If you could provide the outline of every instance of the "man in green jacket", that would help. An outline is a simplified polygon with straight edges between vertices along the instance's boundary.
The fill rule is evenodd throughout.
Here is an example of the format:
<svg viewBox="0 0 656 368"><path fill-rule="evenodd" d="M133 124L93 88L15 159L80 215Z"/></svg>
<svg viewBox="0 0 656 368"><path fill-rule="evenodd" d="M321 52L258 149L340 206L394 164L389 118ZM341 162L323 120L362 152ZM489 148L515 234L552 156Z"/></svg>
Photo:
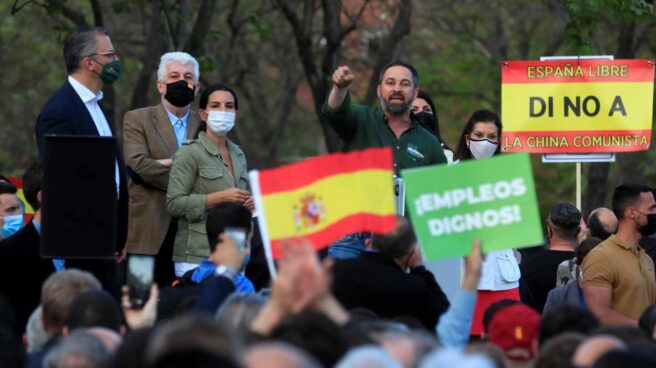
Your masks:
<svg viewBox="0 0 656 368"><path fill-rule="evenodd" d="M402 169L428 165L446 163L445 155L438 140L420 124L411 113L411 106L418 93L419 76L415 68L411 65L401 61L392 61L381 70L377 92L381 107L372 108L351 103L349 89L354 77L347 65L336 69L332 77L334 85L322 110L322 118L332 126L344 142L344 151L362 150L371 147L391 147L394 152L394 168L396 175Z"/></svg>
<svg viewBox="0 0 656 368"><path fill-rule="evenodd" d="M440 143L435 136L425 129L411 113L411 106L419 91L419 74L413 66L398 59L387 64L380 72L377 93L381 107L372 108L351 103L349 88L355 77L347 66L341 66L334 71L332 78L334 85L321 112L322 118L332 126L344 142L343 151L361 150L371 147L389 147L393 149L395 175L399 175L400 171L407 168L446 163L446 158ZM329 250L329 255L335 258L354 258L364 249L364 234L351 234L332 245Z"/></svg>

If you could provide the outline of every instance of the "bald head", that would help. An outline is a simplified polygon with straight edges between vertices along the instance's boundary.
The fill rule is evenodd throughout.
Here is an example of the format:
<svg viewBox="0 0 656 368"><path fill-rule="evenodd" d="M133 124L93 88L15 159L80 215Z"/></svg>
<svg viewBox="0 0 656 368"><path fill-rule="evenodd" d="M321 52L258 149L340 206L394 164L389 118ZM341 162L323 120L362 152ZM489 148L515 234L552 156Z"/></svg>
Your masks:
<svg viewBox="0 0 656 368"><path fill-rule="evenodd" d="M579 345L579 346L576 350L572 359L572 364L576 367L591 367L601 356L610 351L615 350L622 350L625 348L625 344L620 340L618 338L606 335L601 335L589 338Z"/></svg>
<svg viewBox="0 0 656 368"><path fill-rule="evenodd" d="M588 219L588 226L591 237L597 237L603 240L607 239L610 235L616 233L618 226L618 220L613 211L607 208L601 207L592 211Z"/></svg>
<svg viewBox="0 0 656 368"><path fill-rule="evenodd" d="M319 364L308 354L292 345L280 342L267 342L252 346L246 353L244 357L244 366L247 368L265 367L276 368L301 368L305 367L312 368L318 368Z"/></svg>

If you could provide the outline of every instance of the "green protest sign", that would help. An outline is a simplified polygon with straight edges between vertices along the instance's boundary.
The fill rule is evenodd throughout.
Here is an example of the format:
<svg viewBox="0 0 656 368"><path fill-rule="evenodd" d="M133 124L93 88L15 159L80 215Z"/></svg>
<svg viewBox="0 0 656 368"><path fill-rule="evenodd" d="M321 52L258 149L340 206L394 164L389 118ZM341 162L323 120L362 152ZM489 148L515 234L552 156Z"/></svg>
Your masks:
<svg viewBox="0 0 656 368"><path fill-rule="evenodd" d="M402 171L406 194L406 205L410 213L412 223L426 258L432 260L465 255L471 253L471 240L477 237L482 240L484 253L496 250L534 246L543 242L542 231L529 154L500 154L490 159L465 161L455 165L442 165L412 169Z"/></svg>

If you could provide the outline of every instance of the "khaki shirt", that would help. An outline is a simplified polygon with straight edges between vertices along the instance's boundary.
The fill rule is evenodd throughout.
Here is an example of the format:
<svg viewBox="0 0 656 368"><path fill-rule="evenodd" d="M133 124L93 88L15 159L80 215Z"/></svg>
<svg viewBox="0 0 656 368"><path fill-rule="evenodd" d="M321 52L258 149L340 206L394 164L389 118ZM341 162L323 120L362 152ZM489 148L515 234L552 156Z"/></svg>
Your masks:
<svg viewBox="0 0 656 368"><path fill-rule="evenodd" d="M656 302L656 280L654 272L654 263L641 247L635 250L633 245L627 244L614 235L613 235L593 249L585 258L582 265L583 275L581 282L581 287L595 286L608 288L612 290L611 309L629 318L637 320L648 306Z"/></svg>
<svg viewBox="0 0 656 368"><path fill-rule="evenodd" d="M206 210L207 194L228 189L234 187L245 190L249 189L245 155L239 147L230 141L226 141L229 150L234 172L234 177L223 161L216 146L205 133L201 132L196 140L183 142L181 149L174 155L167 192L167 208L172 217L178 218L178 230L175 240L173 254L173 262L198 263L209 255L209 246L205 226L205 222L208 210Z"/></svg>

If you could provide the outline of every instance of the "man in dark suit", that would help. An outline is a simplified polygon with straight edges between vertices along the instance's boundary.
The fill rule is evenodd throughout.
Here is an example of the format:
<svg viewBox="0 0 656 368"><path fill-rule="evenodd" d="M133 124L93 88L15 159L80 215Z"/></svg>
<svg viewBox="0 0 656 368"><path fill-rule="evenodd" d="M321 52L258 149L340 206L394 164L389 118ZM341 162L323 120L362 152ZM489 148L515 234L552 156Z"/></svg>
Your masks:
<svg viewBox="0 0 656 368"><path fill-rule="evenodd" d="M375 234L368 242L372 248L360 254L357 258L337 261L333 269L333 281L332 290L336 297L347 309L360 308L370 309L382 318L407 317L414 317L429 331L433 332L441 314L447 310L450 303L431 273L422 265L421 254L417 244L417 239L408 220L399 217L397 227L392 233L385 235Z"/></svg>
<svg viewBox="0 0 656 368"><path fill-rule="evenodd" d="M50 134L100 136L113 136L113 129L111 123L107 118L100 102L103 96L101 89L105 83L114 83L120 76L121 64L107 31L100 27L82 26L70 35L65 42L63 51L68 77L67 81L53 94L44 107L37 120L36 129L37 144L41 155L44 136ZM117 191L118 211L118 228L116 250L122 253L125 243L127 231L127 182L125 172L125 165L117 145L116 151L115 178ZM116 277L115 262L106 260L102 261L83 261L75 260L75 267L82 268L90 271L99 278L105 288L116 291Z"/></svg>
<svg viewBox="0 0 656 368"><path fill-rule="evenodd" d="M124 153L129 169L129 222L126 248L128 254L139 254L156 255L155 274L155 281L162 286L170 285L175 278L172 259L174 242L177 229L177 220L171 218L166 206L166 195L173 156L179 148L184 140L197 138L201 123L197 113L191 110L191 104L197 91L199 76L199 65L195 58L185 52L172 52L162 55L157 75L157 87L162 99L158 105L133 110L126 113L123 121L124 143Z"/></svg>
<svg viewBox="0 0 656 368"><path fill-rule="evenodd" d="M0 293L6 295L15 312L15 331L21 336L31 313L39 304L42 284L50 274L56 271L56 267L62 267L61 261L42 258L40 254L41 193L42 177L41 165L37 162L29 167L23 176L23 189L26 199L35 211L33 219L24 227L12 236L0 242Z"/></svg>

